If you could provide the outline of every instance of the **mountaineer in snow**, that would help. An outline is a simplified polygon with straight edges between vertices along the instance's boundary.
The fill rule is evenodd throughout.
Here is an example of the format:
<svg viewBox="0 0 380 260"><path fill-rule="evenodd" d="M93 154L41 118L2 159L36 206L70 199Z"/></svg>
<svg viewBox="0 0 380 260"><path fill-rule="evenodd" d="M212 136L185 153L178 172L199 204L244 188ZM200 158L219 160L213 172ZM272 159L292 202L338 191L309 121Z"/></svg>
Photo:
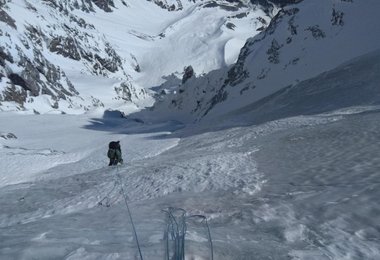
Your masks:
<svg viewBox="0 0 380 260"><path fill-rule="evenodd" d="M109 144L109 148L107 154L108 158L110 159L109 166L116 165L119 163L123 163L122 154L121 152L120 141L111 141Z"/></svg>

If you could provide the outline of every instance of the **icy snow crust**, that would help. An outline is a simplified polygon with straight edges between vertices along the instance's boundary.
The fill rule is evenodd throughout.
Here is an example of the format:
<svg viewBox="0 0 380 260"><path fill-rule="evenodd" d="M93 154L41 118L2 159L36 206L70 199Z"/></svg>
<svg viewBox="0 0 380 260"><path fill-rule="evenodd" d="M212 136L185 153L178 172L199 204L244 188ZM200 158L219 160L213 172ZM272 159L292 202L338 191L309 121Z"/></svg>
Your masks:
<svg viewBox="0 0 380 260"><path fill-rule="evenodd" d="M184 126L173 121L159 124L145 124L132 119L119 118L116 114L71 116L65 115L16 116L10 113L0 113L0 133L12 133L18 138L0 139L0 205L0 259L139 259L135 242L123 199L116 186L117 176L121 177L134 219L144 259L164 259L163 232L165 225L163 209L170 207L181 207L191 214L203 214L209 219L214 248L214 259L378 259L380 252L380 224L379 220L380 170L379 144L380 140L380 99L378 95L365 95L379 87L379 54L372 53L263 101L237 114L232 113L221 123L212 122L213 126ZM190 223L186 237L186 259L209 259L206 231ZM107 167L106 151L109 140L121 140L125 164L115 168ZM258 115L267 110L266 118L253 125L245 125L248 118ZM334 100L335 107L327 110L322 100ZM309 107L305 107L300 97L309 97ZM367 69L361 71L354 68L365 65ZM356 73L344 74L352 67ZM321 89L317 82L325 82ZM347 89L351 95L342 95Z"/></svg>

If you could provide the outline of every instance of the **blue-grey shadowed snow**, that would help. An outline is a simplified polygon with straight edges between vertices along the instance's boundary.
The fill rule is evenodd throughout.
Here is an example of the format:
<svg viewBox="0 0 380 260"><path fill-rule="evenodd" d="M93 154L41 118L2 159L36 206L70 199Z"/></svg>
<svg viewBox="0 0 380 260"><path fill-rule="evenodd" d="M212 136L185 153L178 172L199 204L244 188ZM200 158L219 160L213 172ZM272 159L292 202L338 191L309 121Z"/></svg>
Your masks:
<svg viewBox="0 0 380 260"><path fill-rule="evenodd" d="M213 132L241 126L257 125L274 120L302 115L313 115L356 106L380 105L380 50L378 50L345 63L333 70L324 73L312 79L304 81L294 86L290 86L248 106L216 118L205 117L196 125L185 125L177 121L159 122L160 116L146 110L132 114L125 118L120 111L106 111L101 119L95 118L84 128L100 131L109 131L113 133L122 133L126 134L139 133L173 132L170 137L184 137L207 132ZM160 138L168 137L165 133Z"/></svg>
<svg viewBox="0 0 380 260"><path fill-rule="evenodd" d="M84 126L85 129L100 131L108 131L114 134L135 134L152 133L169 132L173 132L178 130L184 127L184 125L177 121L169 121L158 123L153 124L148 122L146 123L141 119L129 116L127 117L121 112L116 110L112 111L108 110L104 112L104 113L102 118L95 118L91 119L88 125ZM166 133L161 135L156 135L150 138L166 138Z"/></svg>
<svg viewBox="0 0 380 260"><path fill-rule="evenodd" d="M176 132L171 136L180 137L184 137L209 132L214 132L234 127L243 126L257 125L278 119L292 117L302 115L313 115L356 106L380 105L380 50L368 54L354 59L341 65L335 69L321 74L314 78L301 82L294 86L290 86L279 91L250 105L215 118L207 117L201 118L197 125L188 125L184 128ZM156 122L159 120L159 115L155 115L154 112L144 110L129 116L133 118L142 118L146 122L150 122L149 118Z"/></svg>
<svg viewBox="0 0 380 260"><path fill-rule="evenodd" d="M229 129L185 138L169 151L147 159L143 157L121 166L119 170L124 182L145 259L163 259L163 233L165 229L164 217L161 210L170 206L184 208L191 214L201 214L208 217L214 244L215 259L221 260L304 259L322 260L333 259L377 259L380 252L379 199L380 167L379 147L380 139L380 113L376 110L364 113L345 116L338 114L288 118L256 126ZM77 169L71 163L61 174L58 178L40 180L32 185L26 185L0 190L0 200L3 211L0 215L0 255L5 259L102 259L138 259L137 252L130 224L118 190L113 190L115 169L107 167L70 176L70 169ZM189 249L188 254L207 260L207 237L190 226L187 233ZM98 201L109 194L111 207L98 206Z"/></svg>
<svg viewBox="0 0 380 260"><path fill-rule="evenodd" d="M320 256L314 259L342 259L345 255L349 259L377 259L371 252L379 252L380 224L376 216L380 214L378 199L380 195L380 158L379 154L380 132L380 111L376 110L343 117L343 119L324 125L287 130L272 134L270 136L261 138L262 149L255 154L259 170L265 172L269 180L261 195L277 196L282 205L275 206L278 216L285 213L281 211L290 212L289 223L298 232L293 232L292 228L288 229L289 239L294 240L296 235L309 243L309 254L313 251L313 247L318 249ZM297 250L295 245L293 253L301 259L310 259L304 255L307 249ZM354 245L351 250L347 250L349 243ZM362 245L369 250L361 250Z"/></svg>
<svg viewBox="0 0 380 260"><path fill-rule="evenodd" d="M378 50L345 63L333 70L324 73L312 79L304 81L294 86L290 86L267 97L251 105L233 112L227 116L234 121L240 121L258 124L282 118L304 115L313 115L355 106L380 105L380 50Z"/></svg>

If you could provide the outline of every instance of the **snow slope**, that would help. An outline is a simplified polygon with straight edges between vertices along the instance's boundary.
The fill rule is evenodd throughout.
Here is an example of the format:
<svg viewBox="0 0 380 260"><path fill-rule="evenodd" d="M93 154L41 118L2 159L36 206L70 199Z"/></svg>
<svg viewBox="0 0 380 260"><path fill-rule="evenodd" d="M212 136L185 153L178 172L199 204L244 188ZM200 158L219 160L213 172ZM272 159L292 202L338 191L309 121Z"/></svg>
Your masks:
<svg viewBox="0 0 380 260"><path fill-rule="evenodd" d="M122 118L114 112L103 116L35 115L16 116L12 113L0 113L1 125L1 141L0 234L0 255L2 259L139 259L138 253L120 187L126 192L140 243L144 259L164 259L164 244L165 215L161 210L170 207L182 207L189 215L200 214L208 217L214 248L214 259L377 259L380 253L379 193L380 175L379 144L380 140L379 109L380 98L376 91L379 81L379 51L353 60L338 68L272 96L261 102L240 112L226 116L224 122L184 127L172 121L160 124L150 124ZM209 259L209 246L205 229L195 223L189 222L185 245L186 259ZM120 139L126 164L115 168L107 168L105 156L108 140ZM246 121L267 110L267 114L253 125ZM333 100L336 106L326 107ZM58 122L48 126L45 122ZM26 120L29 128L23 127Z"/></svg>
<svg viewBox="0 0 380 260"><path fill-rule="evenodd" d="M181 86L177 93L162 97L163 101L156 104L155 109L161 113L185 122L191 122L205 118L210 119L251 104L280 90L330 70L347 61L378 49L380 44L379 22L376 11L380 8L380 2L375 0L361 1L326 0L318 1L307 0L294 5L287 6L277 14L267 29L256 36L249 39L241 51L237 62L231 67L214 71L198 78L194 77Z"/></svg>
<svg viewBox="0 0 380 260"><path fill-rule="evenodd" d="M146 90L165 81L162 77L175 73L179 78L185 66L192 65L199 75L235 62L241 48L248 37L258 33L257 29L267 26L276 9L266 12L258 5L236 1L194 1L177 1L182 7L173 12L159 6L159 1L76 1L72 0L22 1L11 0L0 4L1 20L0 37L2 44L0 51L0 109L5 111L24 110L32 112L46 113L60 111L71 114L83 113L94 108L117 108L122 104L142 107L153 103ZM88 78L99 83L94 85L89 85Z"/></svg>

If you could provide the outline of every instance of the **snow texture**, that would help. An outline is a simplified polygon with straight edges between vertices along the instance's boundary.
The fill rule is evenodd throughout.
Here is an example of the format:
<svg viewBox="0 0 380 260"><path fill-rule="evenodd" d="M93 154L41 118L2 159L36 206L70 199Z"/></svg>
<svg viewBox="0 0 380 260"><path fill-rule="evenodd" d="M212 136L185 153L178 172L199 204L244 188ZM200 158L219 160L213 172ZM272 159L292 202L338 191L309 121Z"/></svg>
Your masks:
<svg viewBox="0 0 380 260"><path fill-rule="evenodd" d="M184 240L184 259L210 259L210 236L212 241L214 259L223 260L239 259L378 260L380 253L380 187L380 61L379 0L333 0L307 0L279 9L263 4L259 6L250 4L264 1L176 1L88 0L0 1L0 91L2 95L0 110L0 259L26 259L140 259L134 232L126 206L131 210L143 259L165 259L166 231L176 229L169 225L167 213L176 208L184 209L187 227ZM108 168L107 150L109 141L120 141L124 164ZM189 216L206 216L211 233L207 232L203 223ZM31 85L24 75L32 75L41 85ZM151 109L144 109L156 100L160 101ZM106 54L113 57L110 64L104 59ZM293 1L274 1L281 4Z"/></svg>
<svg viewBox="0 0 380 260"><path fill-rule="evenodd" d="M165 208L180 207L192 215L205 215L209 221L214 248L214 259L377 259L380 253L379 195L380 171L379 143L380 139L380 98L378 94L380 60L378 51L353 60L326 73L271 96L239 112L234 111L210 124L182 125L174 121L149 124L131 117L123 118L116 112L106 112L102 118L97 114L75 115L20 115L4 112L0 114L0 133L14 133L17 138L0 139L0 204L0 254L3 259L140 259L122 195L117 185L123 185L134 220L144 259L164 259ZM185 259L209 259L209 245L206 231L195 223L189 223L185 241ZM117 167L107 167L106 151L109 140L120 140L125 163Z"/></svg>
<svg viewBox="0 0 380 260"><path fill-rule="evenodd" d="M203 1L115 1L89 0L79 1L73 0L19 1L13 0L4 2L0 7L1 15L9 19L1 19L0 37L2 44L0 48L0 111L21 111L31 113L56 113L79 114L95 108L104 109L121 109L122 105L136 108L150 106L154 103L147 89L158 86L165 81L163 77L173 74L180 74L185 66L191 65L197 74L207 73L211 70L224 67L235 62L241 48L247 39L257 33L256 29L268 26L272 12L265 12L256 5L221 0L219 4L208 7ZM167 11L174 3L175 7L173 12Z"/></svg>
<svg viewBox="0 0 380 260"><path fill-rule="evenodd" d="M380 45L380 29L377 10L380 10L380 2L376 0L368 0L365 4L359 1L323 0L319 1L305 0L298 4L284 7L272 20L267 29L254 37L250 38L240 52L237 62L230 67L224 68L193 79L180 86L177 92L166 96L161 102L155 104L155 110L167 115L168 118L175 118L183 122L192 122L215 117L251 104L278 91L330 70L350 60L378 49Z"/></svg>

